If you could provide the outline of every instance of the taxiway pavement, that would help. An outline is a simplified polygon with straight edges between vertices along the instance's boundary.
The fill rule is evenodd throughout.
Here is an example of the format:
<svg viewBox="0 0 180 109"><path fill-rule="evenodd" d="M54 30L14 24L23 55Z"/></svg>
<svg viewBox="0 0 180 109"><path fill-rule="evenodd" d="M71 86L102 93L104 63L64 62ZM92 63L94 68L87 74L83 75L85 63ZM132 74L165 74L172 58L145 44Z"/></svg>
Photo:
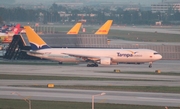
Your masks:
<svg viewBox="0 0 180 109"><path fill-rule="evenodd" d="M99 97L95 100L104 100L104 103L131 104L145 105L164 106L179 106L180 100L180 94L164 93L153 93L135 92L113 91L85 90L63 89L34 88L20 87L11 87L14 85L44 85L51 82L57 85L83 85L112 86L171 86L179 86L180 80L180 76L174 75L165 75L155 74L157 75L144 74L147 72L154 72L158 69L164 72L169 72L169 73L173 72L180 73L180 61L161 60L153 63L153 68L148 68L148 64L136 65L124 64L109 66L92 67L88 67L84 64L76 65L23 65L1 64L0 67L0 74L8 74L9 76L14 75L35 75L50 76L54 76L58 77L59 76L80 77L84 77L120 79L128 79L130 80L124 81L106 80L102 81L90 80L86 81L78 80L69 81L71 80L10 80L0 79L0 98L21 99L17 95L13 95L12 92L17 92L24 96L31 96L31 100L39 100L70 101L87 102L91 102L91 96L103 92L107 93L105 96ZM115 69L119 69L123 72L130 72L134 71L135 72L130 74L122 73L114 73L113 70ZM136 72L145 72L140 74L136 74ZM135 81L131 81L130 79L134 79Z"/></svg>
<svg viewBox="0 0 180 109"><path fill-rule="evenodd" d="M63 86L61 85L70 86L87 86L85 87L90 86L172 86L170 87L176 86L180 86L180 80L178 81L135 81L121 80L117 81L119 80L114 81L112 80L0 80L0 86L42 86L40 85L44 86L48 86L46 85L52 83L56 86Z"/></svg>
<svg viewBox="0 0 180 109"><path fill-rule="evenodd" d="M97 97L95 97L95 102L107 103L120 104L126 104L145 105L150 105L155 106L153 105L160 106L172 106L179 107L180 100L180 96L179 94L163 93L156 93L138 92L134 92L116 91L112 91L92 90L84 90L64 89L55 89L39 88L35 88L15 87L2 87L1 85L0 90L0 98L15 99L22 99L22 97L18 96L18 94L24 97L29 97L29 99L34 100L40 100L59 101L66 101L85 102L91 102L92 95L94 95L99 94L103 92L106 93L105 95Z"/></svg>

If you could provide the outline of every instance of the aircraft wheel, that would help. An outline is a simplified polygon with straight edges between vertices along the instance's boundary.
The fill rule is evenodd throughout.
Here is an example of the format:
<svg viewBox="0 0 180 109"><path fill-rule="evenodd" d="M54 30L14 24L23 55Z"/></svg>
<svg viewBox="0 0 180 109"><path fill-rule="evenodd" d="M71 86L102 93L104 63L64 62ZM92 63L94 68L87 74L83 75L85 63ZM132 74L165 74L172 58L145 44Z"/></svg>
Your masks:
<svg viewBox="0 0 180 109"><path fill-rule="evenodd" d="M98 64L87 64L87 67L98 67Z"/></svg>
<svg viewBox="0 0 180 109"><path fill-rule="evenodd" d="M64 64L61 62L59 62L59 64Z"/></svg>
<svg viewBox="0 0 180 109"><path fill-rule="evenodd" d="M91 64L91 67L95 67L95 65L93 64Z"/></svg>
<svg viewBox="0 0 180 109"><path fill-rule="evenodd" d="M98 64L94 64L94 67L98 67Z"/></svg>
<svg viewBox="0 0 180 109"><path fill-rule="evenodd" d="M152 62L149 62L149 68L152 68Z"/></svg>

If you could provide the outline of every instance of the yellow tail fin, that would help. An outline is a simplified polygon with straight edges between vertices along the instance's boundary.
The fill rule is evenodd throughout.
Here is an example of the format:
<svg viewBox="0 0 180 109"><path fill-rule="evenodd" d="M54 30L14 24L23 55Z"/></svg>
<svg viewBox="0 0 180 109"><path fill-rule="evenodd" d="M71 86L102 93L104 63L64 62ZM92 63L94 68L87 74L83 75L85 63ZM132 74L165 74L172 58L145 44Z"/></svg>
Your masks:
<svg viewBox="0 0 180 109"><path fill-rule="evenodd" d="M99 28L100 29L96 31L95 34L104 34L104 35L108 34L109 31L112 24L113 20L107 20L109 21L105 21L107 22Z"/></svg>
<svg viewBox="0 0 180 109"><path fill-rule="evenodd" d="M82 24L83 23L76 23L76 25L71 28L67 33L68 34L78 34L80 28Z"/></svg>
<svg viewBox="0 0 180 109"><path fill-rule="evenodd" d="M47 42L44 42L42 38L29 26L24 26L26 33L27 36L30 44L31 45L31 49L33 50L37 50L41 49L50 48L46 43Z"/></svg>

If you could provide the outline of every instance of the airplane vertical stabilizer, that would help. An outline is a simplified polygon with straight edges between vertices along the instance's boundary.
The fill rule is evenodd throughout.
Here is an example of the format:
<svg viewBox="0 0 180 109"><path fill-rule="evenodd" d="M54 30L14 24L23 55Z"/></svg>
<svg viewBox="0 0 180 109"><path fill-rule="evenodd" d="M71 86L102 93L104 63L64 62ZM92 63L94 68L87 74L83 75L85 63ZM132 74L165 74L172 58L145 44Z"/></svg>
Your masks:
<svg viewBox="0 0 180 109"><path fill-rule="evenodd" d="M50 48L41 38L30 26L24 26L26 33L27 36L32 49L33 50L37 50L41 49Z"/></svg>
<svg viewBox="0 0 180 109"><path fill-rule="evenodd" d="M68 34L78 34L79 32L80 26L81 28L82 23L75 23L77 24L73 26L67 33Z"/></svg>
<svg viewBox="0 0 180 109"><path fill-rule="evenodd" d="M99 28L95 33L96 34L101 34L105 35L109 33L110 28L112 24L113 20L107 20L109 21L105 21L107 22Z"/></svg>
<svg viewBox="0 0 180 109"><path fill-rule="evenodd" d="M14 27L13 31L15 35L19 34L20 30L20 24L17 24L15 28Z"/></svg>

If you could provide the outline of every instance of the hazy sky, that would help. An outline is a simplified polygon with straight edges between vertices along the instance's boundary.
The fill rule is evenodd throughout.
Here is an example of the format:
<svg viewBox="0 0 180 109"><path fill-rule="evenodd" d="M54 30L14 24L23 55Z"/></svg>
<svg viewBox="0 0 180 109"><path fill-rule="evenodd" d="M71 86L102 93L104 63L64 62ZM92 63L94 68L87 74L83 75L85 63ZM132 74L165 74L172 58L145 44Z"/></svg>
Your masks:
<svg viewBox="0 0 180 109"><path fill-rule="evenodd" d="M27 2L32 3L32 2L36 3L40 3L45 4L50 3L51 4L58 1L60 2L63 1L69 1L74 2L72 1L77 2L80 1L78 2L87 1L109 1L107 2L112 1L116 1L126 3L132 2L135 3L139 3L149 5L156 3L158 3L162 1L163 0L16 0L16 3L29 3Z"/></svg>

